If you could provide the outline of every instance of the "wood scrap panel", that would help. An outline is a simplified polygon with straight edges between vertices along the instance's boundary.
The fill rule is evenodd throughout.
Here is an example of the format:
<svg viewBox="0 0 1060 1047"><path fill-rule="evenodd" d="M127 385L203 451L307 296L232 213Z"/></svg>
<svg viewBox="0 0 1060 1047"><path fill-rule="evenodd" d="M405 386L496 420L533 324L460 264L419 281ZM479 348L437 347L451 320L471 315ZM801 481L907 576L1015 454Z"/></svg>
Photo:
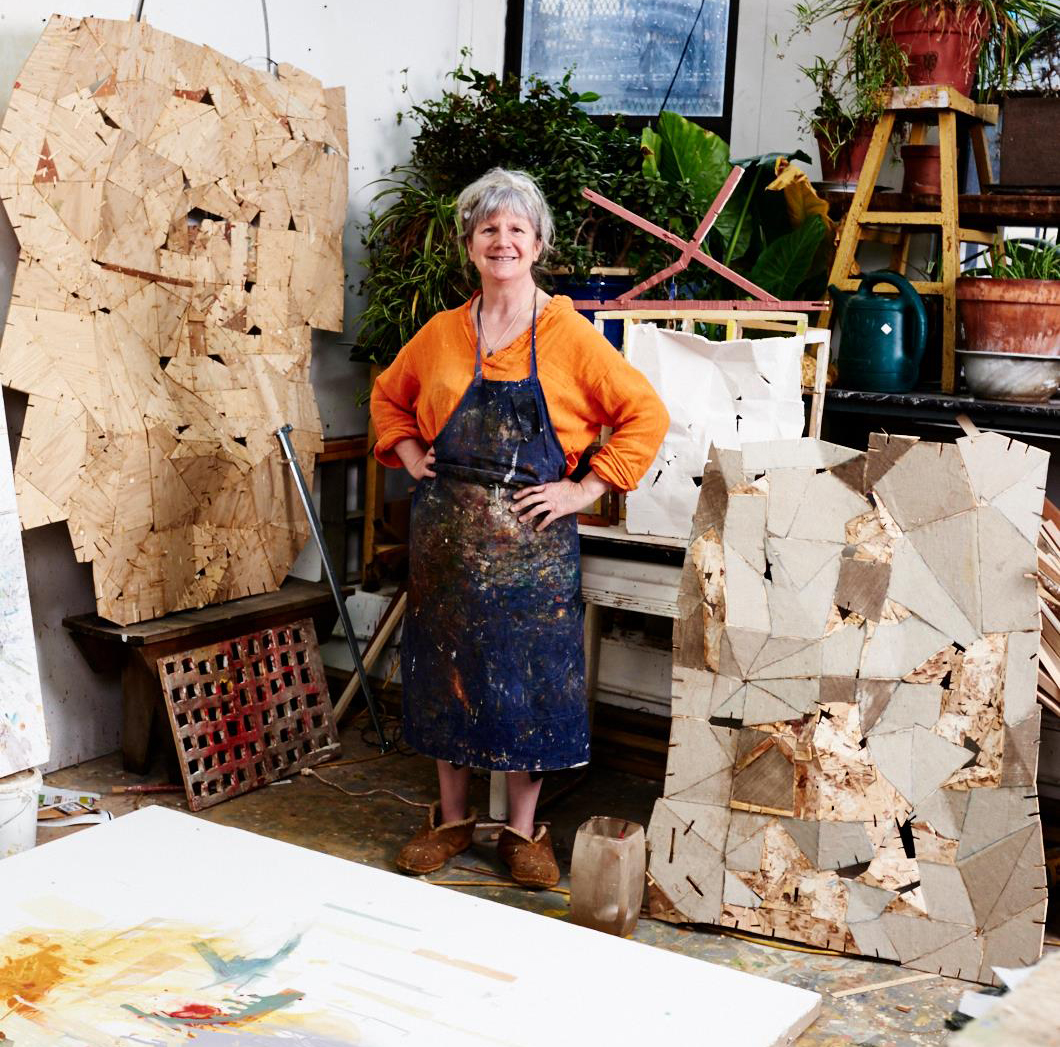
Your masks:
<svg viewBox="0 0 1060 1047"><path fill-rule="evenodd" d="M163 697L173 733L190 810L196 811L260 787L333 756L339 749L338 735L312 619L263 630L211 645L158 658L157 663Z"/></svg>
<svg viewBox="0 0 1060 1047"><path fill-rule="evenodd" d="M948 446L874 434L865 454L812 439L745 445L741 451L714 451L707 463L682 578L674 647L674 709L664 797L657 802L649 833L652 910L662 919L704 922L900 962L919 970L990 982L993 967L1031 964L1041 953L1046 902L1042 834L1034 792L1039 722L1037 543L1048 454L994 433L982 433Z"/></svg>
<svg viewBox="0 0 1060 1047"><path fill-rule="evenodd" d="M321 446L320 419L309 380L311 327L341 330L343 294L342 231L345 217L347 169L344 96L287 64L273 76L138 22L52 17L18 77L0 132L0 196L20 242L19 262L0 354L0 381L31 396L15 471L22 528L66 520L78 560L92 562L99 615L123 625L177 610L276 589L309 535L273 432L287 421L306 477Z"/></svg>

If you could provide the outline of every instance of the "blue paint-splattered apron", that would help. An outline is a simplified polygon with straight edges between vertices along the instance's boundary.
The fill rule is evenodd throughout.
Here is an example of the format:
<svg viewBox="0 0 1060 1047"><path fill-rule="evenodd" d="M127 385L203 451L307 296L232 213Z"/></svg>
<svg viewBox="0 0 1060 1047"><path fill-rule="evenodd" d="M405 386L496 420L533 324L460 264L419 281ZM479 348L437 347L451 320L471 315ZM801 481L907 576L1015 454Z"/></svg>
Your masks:
<svg viewBox="0 0 1060 1047"><path fill-rule="evenodd" d="M529 377L515 381L486 380L482 375L481 336L477 339L474 379L434 443L436 477L420 480L412 501L409 592L402 646L404 737L418 752L459 765L498 770L551 770L584 764L590 755L584 676L583 613L576 515L561 517L539 532L511 512L512 494L521 487L559 480L565 473L565 457L551 422L537 372L536 306L531 328L531 365Z"/></svg>

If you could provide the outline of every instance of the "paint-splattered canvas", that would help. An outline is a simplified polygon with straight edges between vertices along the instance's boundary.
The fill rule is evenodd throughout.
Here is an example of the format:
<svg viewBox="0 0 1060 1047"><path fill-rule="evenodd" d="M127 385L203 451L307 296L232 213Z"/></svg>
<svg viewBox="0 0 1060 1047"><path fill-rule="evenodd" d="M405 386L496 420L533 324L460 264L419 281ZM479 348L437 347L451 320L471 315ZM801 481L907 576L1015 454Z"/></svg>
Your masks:
<svg viewBox="0 0 1060 1047"><path fill-rule="evenodd" d="M817 994L567 924L161 808L152 807L0 862L0 1033L18 1047L385 1047L532 1047L603 1043L691 1043L699 1040L704 1006L721 1016L732 1005L732 1027L720 1016L718 1042L767 1047L792 1037L812 1022L821 1003Z"/></svg>
<svg viewBox="0 0 1060 1047"><path fill-rule="evenodd" d="M4 404L0 401L0 778L47 762L50 751L45 724L20 525L17 511Z"/></svg>
<svg viewBox="0 0 1060 1047"><path fill-rule="evenodd" d="M1042 833L1034 790L1040 715L1035 699L1039 636L1035 541L1040 524L1048 454L994 432L943 444L874 434L865 453L814 440L745 445L741 451L714 451L707 466L681 583L673 669L673 718L664 798L657 802L649 833L656 914L806 942L810 945L900 961L916 969L990 982L993 967L1029 965L1040 956L1046 903Z"/></svg>

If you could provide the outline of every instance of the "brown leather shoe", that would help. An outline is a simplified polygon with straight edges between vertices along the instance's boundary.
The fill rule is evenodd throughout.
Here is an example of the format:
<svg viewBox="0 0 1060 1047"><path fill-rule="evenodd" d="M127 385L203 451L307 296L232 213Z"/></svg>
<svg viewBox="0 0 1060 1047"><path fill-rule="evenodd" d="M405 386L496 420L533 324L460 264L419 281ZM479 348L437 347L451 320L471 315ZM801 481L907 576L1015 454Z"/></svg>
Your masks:
<svg viewBox="0 0 1060 1047"><path fill-rule="evenodd" d="M498 842L498 855L509 868L513 881L527 888L540 889L554 887L559 881L560 871L554 855L549 832L546 826L542 825L537 828L533 839L509 826L503 827Z"/></svg>
<svg viewBox="0 0 1060 1047"><path fill-rule="evenodd" d="M397 868L406 874L420 875L438 870L451 858L467 849L471 845L478 812L471 808L467 819L440 824L440 805L436 800L429 808L425 824L408 843L403 846L396 859Z"/></svg>

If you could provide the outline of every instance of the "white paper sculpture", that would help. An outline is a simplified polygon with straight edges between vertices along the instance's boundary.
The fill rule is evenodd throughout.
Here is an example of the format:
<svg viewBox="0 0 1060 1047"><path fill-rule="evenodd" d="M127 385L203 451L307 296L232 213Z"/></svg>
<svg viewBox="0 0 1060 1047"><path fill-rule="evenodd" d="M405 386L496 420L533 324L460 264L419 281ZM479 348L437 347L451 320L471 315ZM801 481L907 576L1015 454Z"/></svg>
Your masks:
<svg viewBox="0 0 1060 1047"><path fill-rule="evenodd" d="M670 427L654 462L636 490L629 493L626 502L626 526L628 533L687 538L698 499L698 484L709 447L738 450L744 443L800 438L804 427L804 409L801 394L801 362L806 340L801 336L715 342L694 334L662 329L650 323L630 325L625 349L628 360L648 378L670 412Z"/></svg>

